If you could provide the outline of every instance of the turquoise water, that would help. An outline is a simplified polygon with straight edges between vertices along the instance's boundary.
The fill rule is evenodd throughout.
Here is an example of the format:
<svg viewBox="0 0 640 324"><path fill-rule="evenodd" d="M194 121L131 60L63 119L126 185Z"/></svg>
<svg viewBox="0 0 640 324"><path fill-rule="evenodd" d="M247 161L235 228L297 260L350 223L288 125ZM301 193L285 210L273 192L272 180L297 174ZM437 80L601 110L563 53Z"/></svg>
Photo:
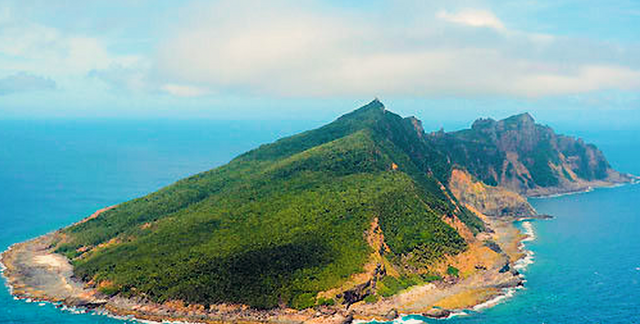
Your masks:
<svg viewBox="0 0 640 324"><path fill-rule="evenodd" d="M275 123L159 121L155 122L91 121L0 121L0 249L4 250L11 244L34 237L81 219L96 210L152 191L183 177L227 162L234 156L265 142L315 126L321 123L279 122ZM540 212L555 215L555 220L533 222L536 239L526 244L535 254L535 262L526 269L526 289L518 290L513 297L493 307L471 315L456 317L445 322L455 323L640 323L640 212L634 206L640 196L640 185L597 190L590 193L531 201ZM63 312L48 304L43 306L14 300L5 289L0 289L0 323L124 323L104 316ZM640 144L638 131L621 134L593 133L582 134L602 147L615 166L624 171L640 174Z"/></svg>

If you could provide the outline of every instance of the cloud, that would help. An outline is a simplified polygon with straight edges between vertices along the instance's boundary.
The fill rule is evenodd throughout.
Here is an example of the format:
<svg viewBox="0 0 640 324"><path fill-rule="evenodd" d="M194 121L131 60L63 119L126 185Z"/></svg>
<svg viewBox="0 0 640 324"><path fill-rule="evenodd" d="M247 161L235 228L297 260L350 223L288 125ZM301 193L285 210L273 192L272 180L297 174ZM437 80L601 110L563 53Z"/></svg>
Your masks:
<svg viewBox="0 0 640 324"><path fill-rule="evenodd" d="M209 93L209 91L205 89L193 86L188 85L172 84L166 84L161 87L165 92L175 96L184 97L195 97L205 95Z"/></svg>
<svg viewBox="0 0 640 324"><path fill-rule="evenodd" d="M14 93L45 90L51 90L56 89L56 84L53 80L24 72L20 72L0 79L0 95L5 95Z"/></svg>
<svg viewBox="0 0 640 324"><path fill-rule="evenodd" d="M37 75L48 75L53 76L62 83L72 80L78 82L84 82L86 75L92 71L102 71L117 67L128 69L139 66L143 60L143 55L117 54L109 50L110 45L108 40L100 37L86 35L79 32L64 31L58 28L31 20L20 15L9 6L0 6L0 72L13 73L21 71Z"/></svg>
<svg viewBox="0 0 640 324"><path fill-rule="evenodd" d="M465 9L454 13L451 13L446 10L439 11L436 16L440 19L454 23L474 27L486 27L495 29L500 31L505 29L504 24L491 12L487 10L469 9Z"/></svg>
<svg viewBox="0 0 640 324"><path fill-rule="evenodd" d="M223 1L212 4L199 4L181 13L186 17L184 23L172 29L167 38L159 44L155 62L155 72L170 93L196 95L221 91L293 97L312 96L411 96L418 97L441 96L492 96L541 97L613 89L640 90L640 65L637 59L640 53L639 49L627 48L622 51L607 44L510 29L491 11L485 8L471 8L455 11L434 7L406 6L393 12L364 12L332 7L312 1L291 2L281 1ZM175 85L193 85L198 91L175 88Z"/></svg>
<svg viewBox="0 0 640 324"><path fill-rule="evenodd" d="M422 97L455 96L466 97L489 96L541 97L609 90L640 91L640 47L636 45L566 37L522 30L504 8L495 12L483 2L460 0L442 2L406 0L362 6L333 5L317 0L286 1L220 0L214 2L196 1L172 15L156 15L162 27L147 37L154 43L141 50L120 39L82 29L48 25L24 14L26 6L0 7L0 75L12 75L22 71L34 75L45 75L55 79L59 88L156 94L161 93L179 97L211 96L217 94L295 97L350 97L395 96Z"/></svg>

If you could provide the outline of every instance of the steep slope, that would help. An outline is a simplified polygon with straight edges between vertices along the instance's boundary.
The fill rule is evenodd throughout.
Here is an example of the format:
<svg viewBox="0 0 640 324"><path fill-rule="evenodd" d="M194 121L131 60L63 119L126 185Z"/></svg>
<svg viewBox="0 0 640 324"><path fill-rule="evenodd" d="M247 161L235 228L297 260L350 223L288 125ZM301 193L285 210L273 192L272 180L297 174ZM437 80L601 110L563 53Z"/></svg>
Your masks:
<svg viewBox="0 0 640 324"><path fill-rule="evenodd" d="M453 170L449 185L451 191L460 203L470 206L484 215L491 217L529 217L536 216L536 212L526 199L517 193L499 186L489 186L481 182L474 179L468 172L457 168Z"/></svg>
<svg viewBox="0 0 640 324"><path fill-rule="evenodd" d="M415 118L403 118L387 111L379 101L375 101L321 128L283 139L243 154L225 166L187 178L150 195L121 204L95 217L63 230L54 247L73 261L75 275L107 294L142 298L162 303L174 300L203 305L224 303L243 304L256 308L270 308L281 306L304 308L329 301L348 304L367 295L362 291L335 291L355 274L364 272L373 254L382 258L368 289L382 289L391 294L395 290L388 282L417 284L435 276L428 266L448 255L454 255L467 249L467 242L449 223L464 224L469 232L476 233L484 229L484 223L456 201L443 184L448 182L451 167L446 158L427 141L419 123ZM372 235L374 231L384 242L373 243ZM393 273L393 280L381 280Z"/></svg>
<svg viewBox="0 0 640 324"><path fill-rule="evenodd" d="M447 133L441 131L428 135L428 141L446 155L453 163L466 169L474 176L488 185L499 185L519 193L530 196L543 195L583 190L590 187L631 181L631 177L619 173L612 169L601 151L591 144L586 144L580 139L556 134L550 127L537 124L529 114L525 113L497 121L490 119L480 119L474 122L470 129Z"/></svg>

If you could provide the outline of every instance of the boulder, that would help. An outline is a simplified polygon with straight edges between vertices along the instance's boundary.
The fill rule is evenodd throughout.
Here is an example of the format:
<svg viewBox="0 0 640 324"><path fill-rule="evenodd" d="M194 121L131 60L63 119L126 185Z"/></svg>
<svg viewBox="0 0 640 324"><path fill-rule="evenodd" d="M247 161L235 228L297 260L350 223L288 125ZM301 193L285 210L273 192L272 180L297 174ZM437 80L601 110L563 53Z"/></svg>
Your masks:
<svg viewBox="0 0 640 324"><path fill-rule="evenodd" d="M440 319L449 317L451 315L451 311L444 309L436 307L434 307L422 314L424 316L430 318Z"/></svg>

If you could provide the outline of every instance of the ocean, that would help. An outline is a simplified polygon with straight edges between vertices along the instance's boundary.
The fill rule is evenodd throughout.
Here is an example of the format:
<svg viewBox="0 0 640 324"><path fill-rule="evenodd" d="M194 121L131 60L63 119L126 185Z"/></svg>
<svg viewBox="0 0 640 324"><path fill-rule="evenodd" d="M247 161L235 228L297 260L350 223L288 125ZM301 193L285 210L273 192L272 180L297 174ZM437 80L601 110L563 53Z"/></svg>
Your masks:
<svg viewBox="0 0 640 324"><path fill-rule="evenodd" d="M281 137L320 125L323 122L280 121L276 122L170 121L66 120L42 121L0 121L0 250L4 250L14 243L26 240L70 224L89 215L95 210L151 192L186 176L224 164L240 153ZM588 193L530 200L539 212L553 215L556 219L519 224L536 238L526 243L534 262L523 269L527 281L525 288L513 292L511 297L499 301L496 306L446 320L451 323L640 323L640 210L634 206L640 196L640 184L621 187L598 189ZM14 300L7 289L0 289L0 323L135 323L101 315L58 310L54 305ZM640 131L618 132L574 132L603 149L613 166L621 171L640 174ZM397 322L439 322L416 316L406 316Z"/></svg>

